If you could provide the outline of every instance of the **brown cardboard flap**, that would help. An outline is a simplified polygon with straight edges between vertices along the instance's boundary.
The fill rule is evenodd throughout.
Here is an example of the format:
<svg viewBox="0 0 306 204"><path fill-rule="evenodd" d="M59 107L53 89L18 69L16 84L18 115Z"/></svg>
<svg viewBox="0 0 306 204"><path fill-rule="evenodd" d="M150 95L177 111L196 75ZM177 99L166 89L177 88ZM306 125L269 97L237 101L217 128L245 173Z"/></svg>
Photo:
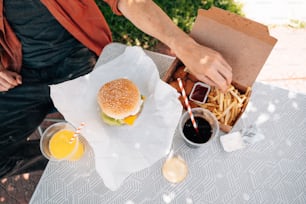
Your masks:
<svg viewBox="0 0 306 204"><path fill-rule="evenodd" d="M264 25L229 12L215 7L213 7L208 10L199 9L198 15L190 34L196 41L221 53L222 55L233 68L233 81L237 82L241 85L247 87L252 86L271 51L277 41L278 40L269 35L268 28Z"/></svg>

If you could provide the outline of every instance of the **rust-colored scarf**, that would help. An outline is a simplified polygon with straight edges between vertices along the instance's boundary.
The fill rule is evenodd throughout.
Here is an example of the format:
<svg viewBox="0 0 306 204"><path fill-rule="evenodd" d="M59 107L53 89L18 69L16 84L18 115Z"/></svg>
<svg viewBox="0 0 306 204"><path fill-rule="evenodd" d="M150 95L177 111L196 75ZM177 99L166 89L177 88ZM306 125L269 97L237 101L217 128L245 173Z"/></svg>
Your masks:
<svg viewBox="0 0 306 204"><path fill-rule="evenodd" d="M94 1L95 0L41 0L41 1L64 28L83 44L99 56L104 46L111 42L111 32L104 17ZM2 54L0 54L2 67L8 69L18 72L20 72L22 61L22 49L21 44L8 23L4 15L3 6L3 0L0 0L0 41ZM118 2L116 0L108 2Z"/></svg>
<svg viewBox="0 0 306 204"><path fill-rule="evenodd" d="M12 30L4 16L3 7L3 0L0 0L0 46L1 44L0 55L1 64L0 68L2 69L6 69L10 68L12 70L19 72L21 67L22 59L22 55L21 44Z"/></svg>

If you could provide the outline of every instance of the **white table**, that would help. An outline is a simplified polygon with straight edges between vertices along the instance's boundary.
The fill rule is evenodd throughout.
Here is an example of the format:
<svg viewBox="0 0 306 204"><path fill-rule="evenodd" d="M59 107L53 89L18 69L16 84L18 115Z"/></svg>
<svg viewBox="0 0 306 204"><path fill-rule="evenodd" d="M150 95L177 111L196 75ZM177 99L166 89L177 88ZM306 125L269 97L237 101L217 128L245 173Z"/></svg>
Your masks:
<svg viewBox="0 0 306 204"><path fill-rule="evenodd" d="M162 177L161 168L164 159L162 159L149 168L133 174L127 178L118 191L110 191L104 186L103 181L96 172L93 157L93 152L89 151L87 155L87 159L74 163L65 162L48 164L32 197L30 203L34 204L39 203L95 203L99 204L104 203L132 204L149 203L157 204L162 203L185 203L189 204L196 203L234 203L268 203L306 203L306 95L291 92L257 82L254 86L251 100L244 115L235 127L234 131L250 125L256 123L264 135L265 139L242 150L230 153L224 152L219 141L219 137L200 149L191 149L185 145L177 131L174 137L174 146L175 152L181 155L187 162L189 169L189 173L186 180L177 185L171 184ZM98 64L107 62L120 54L124 51L125 45L114 43L106 47L102 55L99 59ZM150 52L147 52L159 69L161 75L165 72L172 62L174 58Z"/></svg>

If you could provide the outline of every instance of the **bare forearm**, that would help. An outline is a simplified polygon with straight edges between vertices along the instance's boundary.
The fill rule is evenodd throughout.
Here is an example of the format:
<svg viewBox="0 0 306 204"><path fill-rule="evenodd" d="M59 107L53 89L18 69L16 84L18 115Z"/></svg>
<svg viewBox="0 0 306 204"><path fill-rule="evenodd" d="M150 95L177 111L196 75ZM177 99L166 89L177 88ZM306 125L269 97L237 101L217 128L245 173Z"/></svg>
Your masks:
<svg viewBox="0 0 306 204"><path fill-rule="evenodd" d="M189 36L177 27L167 15L163 12L161 8L156 5L153 1L149 0L121 0L118 5L118 7L125 17L131 21L134 25L144 32L154 37L164 43L168 46L174 51L176 51L177 42L185 42L186 40L193 41Z"/></svg>
<svg viewBox="0 0 306 204"><path fill-rule="evenodd" d="M232 70L231 68L219 53L209 48L196 43L192 38L175 25L163 10L156 5L152 0L120 0L118 6L119 9L125 17L131 21L134 25L144 32L156 38L166 44L186 66L192 74L194 74L198 79L211 85L219 88L223 91L225 91L231 82L232 78Z"/></svg>

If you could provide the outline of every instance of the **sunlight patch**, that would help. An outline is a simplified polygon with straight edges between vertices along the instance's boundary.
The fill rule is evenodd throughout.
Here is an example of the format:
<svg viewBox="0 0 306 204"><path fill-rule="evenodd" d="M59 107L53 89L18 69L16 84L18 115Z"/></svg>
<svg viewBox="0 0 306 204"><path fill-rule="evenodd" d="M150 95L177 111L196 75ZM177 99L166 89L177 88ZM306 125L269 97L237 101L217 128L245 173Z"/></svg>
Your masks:
<svg viewBox="0 0 306 204"><path fill-rule="evenodd" d="M270 115L265 114L261 114L257 119L255 123L257 124L255 125L259 125L264 123L267 122L270 117L268 116Z"/></svg>

